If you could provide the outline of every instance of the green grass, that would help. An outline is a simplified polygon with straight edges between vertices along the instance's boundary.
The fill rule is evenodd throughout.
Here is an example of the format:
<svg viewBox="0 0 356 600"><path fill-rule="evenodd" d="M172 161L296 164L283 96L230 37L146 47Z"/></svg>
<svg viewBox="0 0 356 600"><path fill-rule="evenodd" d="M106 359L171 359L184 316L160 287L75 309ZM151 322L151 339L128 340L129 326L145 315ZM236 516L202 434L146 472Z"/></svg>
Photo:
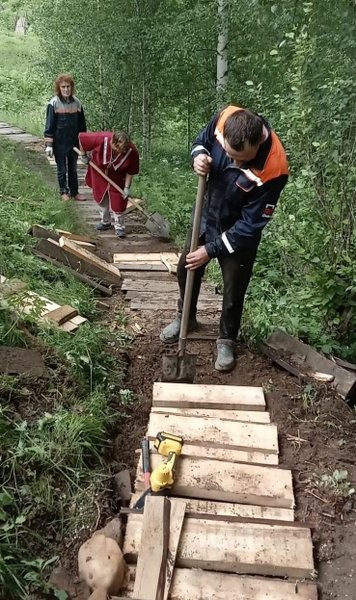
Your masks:
<svg viewBox="0 0 356 600"><path fill-rule="evenodd" d="M97 314L93 291L76 280L70 273L38 259L31 252L35 241L27 232L34 222L50 227L81 231L82 226L73 207L60 201L54 176L44 158L0 138L0 272L9 278L15 277L25 282L28 288L55 302L70 304L91 320L72 336L53 326L37 323L34 317L16 317L4 303L0 303L0 338L4 345L37 348L46 360L49 371L48 379L34 381L0 375L0 478L3 485L0 495L0 596L15 600L28 598L36 589L50 593L46 578L58 552L58 539L73 539L95 522L97 510L93 499L106 493L108 475L105 459L111 436L127 408L120 394L124 368L119 356L131 338L125 332L123 315L117 315L123 326L113 334L105 327L95 322Z"/></svg>
<svg viewBox="0 0 356 600"><path fill-rule="evenodd" d="M33 134L42 135L46 103L51 94L51 83L45 85L41 70L39 50L37 38L29 32L25 37L7 32L0 32L0 54L1 58L0 69L0 120L22 127Z"/></svg>

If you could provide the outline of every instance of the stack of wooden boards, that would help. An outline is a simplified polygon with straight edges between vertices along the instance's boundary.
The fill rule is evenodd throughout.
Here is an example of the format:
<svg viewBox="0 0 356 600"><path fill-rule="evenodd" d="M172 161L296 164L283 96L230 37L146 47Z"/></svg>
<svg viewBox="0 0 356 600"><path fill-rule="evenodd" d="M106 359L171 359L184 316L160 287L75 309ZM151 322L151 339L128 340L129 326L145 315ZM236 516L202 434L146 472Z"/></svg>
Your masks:
<svg viewBox="0 0 356 600"><path fill-rule="evenodd" d="M155 383L147 435L152 441L160 430L182 435L184 439L182 455L178 458L175 479L170 498L170 521L167 540L167 507L162 498L152 497L143 512L131 511L128 517L123 550L126 561L130 564L127 584L123 594L136 600L155 600L162 597L174 600L317 600L311 533L309 527L294 522L294 497L291 471L278 468L278 439L276 426L271 424L262 388L189 384ZM144 488L140 459L131 507ZM151 469L164 459L159 454L151 454ZM162 588L162 565L166 583Z"/></svg>
<svg viewBox="0 0 356 600"><path fill-rule="evenodd" d="M26 290L26 284L17 280L8 279L0 274L0 283L3 287L4 293L0 291L0 295L3 296L6 302L17 314L32 315L39 321L49 321L57 326L64 331L69 332L73 332L77 330L80 325L87 321L87 319L79 315L77 309L68 305L60 305L34 292Z"/></svg>
<svg viewBox="0 0 356 600"><path fill-rule="evenodd" d="M112 293L110 286L120 286L122 282L120 272L117 267L95 255L97 243L96 239L86 236L78 235L62 230L51 231L39 225L33 225L31 229L31 234L39 239L33 252L35 255L60 267L70 269L73 275L82 281L106 295L111 295Z"/></svg>
<svg viewBox="0 0 356 600"><path fill-rule="evenodd" d="M147 310L151 311L158 310L175 310L177 304L178 286L176 278L169 279L160 276L168 273L176 274L179 255L173 252L158 253L115 253L113 257L114 265L121 271L125 272L127 277L123 282L121 289L125 294L125 299L130 301L130 310ZM216 313L221 310L221 296L216 295L214 284L203 282L198 302L198 310ZM147 280L147 273L155 272L156 276Z"/></svg>

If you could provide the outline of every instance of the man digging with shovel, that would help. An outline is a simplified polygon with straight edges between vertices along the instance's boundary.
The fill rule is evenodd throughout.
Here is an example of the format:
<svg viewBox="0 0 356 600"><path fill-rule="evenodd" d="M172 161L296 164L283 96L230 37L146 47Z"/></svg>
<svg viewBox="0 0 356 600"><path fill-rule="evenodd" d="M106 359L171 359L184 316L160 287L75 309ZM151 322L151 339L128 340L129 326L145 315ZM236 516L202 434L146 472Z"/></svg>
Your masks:
<svg viewBox="0 0 356 600"><path fill-rule="evenodd" d="M180 294L177 316L161 333L160 340L166 343L175 343L179 337L187 271L195 271L189 315L188 332L197 329L196 311L202 278L207 264L213 258L217 258L222 272L224 288L222 309L215 367L219 371L231 371L235 365L235 345L239 330L245 295L250 279L262 231L272 215L281 192L288 180L288 163L282 143L264 118L249 110L233 106L229 106L213 116L209 123L198 135L192 147L193 170L200 176L209 176L205 195L197 250L190 252L190 233L180 259L177 271Z"/></svg>

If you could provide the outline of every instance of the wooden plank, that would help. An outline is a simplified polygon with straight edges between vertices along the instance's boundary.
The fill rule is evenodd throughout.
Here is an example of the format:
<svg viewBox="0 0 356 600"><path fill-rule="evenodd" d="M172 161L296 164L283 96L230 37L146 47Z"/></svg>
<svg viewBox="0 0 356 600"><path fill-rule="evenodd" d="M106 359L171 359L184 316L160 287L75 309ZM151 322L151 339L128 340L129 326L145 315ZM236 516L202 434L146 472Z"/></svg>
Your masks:
<svg viewBox="0 0 356 600"><path fill-rule="evenodd" d="M121 277L118 280L117 273L113 274L110 272L105 271L100 267L93 265L74 255L69 253L53 240L43 239L39 239L36 245L36 250L41 253L60 262L65 266L72 269L72 270L96 279L101 283L118 286L121 282Z"/></svg>
<svg viewBox="0 0 356 600"><path fill-rule="evenodd" d="M149 263L153 261L158 262L162 262L161 259L162 253L157 252L133 253L120 253L113 253L113 262L134 262L143 263L147 262ZM164 253L167 258L171 258L172 261L175 258L177 258L177 254L173 252L171 253Z"/></svg>
<svg viewBox="0 0 356 600"><path fill-rule="evenodd" d="M51 263L59 268L63 269L71 273L72 275L83 283L89 286L107 296L112 296L112 289L101 284L96 281L90 277L73 269L51 257L41 253L34 249L31 251L34 255L41 259Z"/></svg>
<svg viewBox="0 0 356 600"><path fill-rule="evenodd" d="M132 266L132 269L126 271L124 275L132 279L138 279L142 280L155 281L159 285L160 282L170 282L174 281L177 287L176 277L167 271L156 272L154 271L145 271L135 270L135 266ZM127 242L131 244L131 241Z"/></svg>
<svg viewBox="0 0 356 600"><path fill-rule="evenodd" d="M316 377L317 373L327 374L334 378L330 383L342 397L348 400L352 400L356 398L356 374L346 370L336 364L319 353L313 348L294 337L289 335L281 330L277 330L265 341L266 345L275 351L282 360L284 358L293 363L294 367L297 367L301 376Z"/></svg>
<svg viewBox="0 0 356 600"><path fill-rule="evenodd" d="M265 466L278 466L279 462L278 455L261 452L236 450L224 448L214 447L207 445L196 445L185 443L183 448L182 455L188 457L199 459L211 459L215 461L219 461L237 463L244 463Z"/></svg>
<svg viewBox="0 0 356 600"><path fill-rule="evenodd" d="M170 519L169 539L165 577L165 585L164 589L163 600L167 600L168 599L174 572L176 560L184 519L186 506L186 502L180 499L170 499L171 508Z"/></svg>
<svg viewBox="0 0 356 600"><path fill-rule="evenodd" d="M129 198L126 209L124 212L125 216L126 215L135 210L137 210L137 207L133 204L132 203L130 199ZM135 203L141 205L143 204L143 199L139 198L134 198Z"/></svg>
<svg viewBox="0 0 356 600"><path fill-rule="evenodd" d="M177 272L177 268L179 259L179 255L177 254L176 253L173 257L171 253L161 253L161 260L163 263L167 268L170 273L176 274Z"/></svg>
<svg viewBox="0 0 356 600"><path fill-rule="evenodd" d="M67 252L73 255L78 257L88 263L117 278L117 283L121 282L120 271L115 267L111 264L96 256L91 253L83 248L78 247L76 243L69 240L62 236L59 241L59 245Z"/></svg>
<svg viewBox="0 0 356 600"><path fill-rule="evenodd" d="M174 415L188 417L197 417L210 418L224 420L239 421L255 423L270 423L270 416L269 412L256 411L230 410L207 409L191 408L157 407L152 407L151 412L152 413Z"/></svg>
<svg viewBox="0 0 356 600"><path fill-rule="evenodd" d="M242 517L250 519L259 519L285 521L294 522L294 510L292 509L270 507L247 504L242 504L223 502L215 502L206 500L202 500L190 498L184 498L186 505L186 512L190 513L192 512L200 514L225 516L230 517ZM135 503L141 495L141 491L133 494L129 505L133 507ZM171 504L177 498L170 495Z"/></svg>
<svg viewBox="0 0 356 600"><path fill-rule="evenodd" d="M198 519L186 517L184 521L177 557L177 567L194 568L216 571L273 576L311 578L315 576L313 557L313 548L310 529L303 527L292 527L287 524L277 525L232 522L209 519ZM140 530L142 526L143 516L139 514L129 514L123 550L125 559L129 562L135 562L140 548Z"/></svg>
<svg viewBox="0 0 356 600"><path fill-rule="evenodd" d="M210 445L195 445L186 443L183 450L183 454L188 457L211 459L219 461L226 461L236 463L241 463L276 466L279 464L279 459L277 454L273 454L257 451L247 451L231 449L228 449L224 447L214 447Z"/></svg>
<svg viewBox="0 0 356 600"><path fill-rule="evenodd" d="M45 314L44 313L43 317L50 320L54 322L58 325L60 325L78 315L78 310L68 305L64 305Z"/></svg>
<svg viewBox="0 0 356 600"><path fill-rule="evenodd" d="M122 271L130 271L133 269L140 271L148 271L167 272L166 267L160 262L144 263L132 262L128 262L114 261L114 265Z"/></svg>
<svg viewBox="0 0 356 600"><path fill-rule="evenodd" d="M172 487L172 494L176 496L202 499L221 502L232 502L290 509L294 508L294 498L291 471L268 466L262 466L251 464L236 463L203 458L195 458L183 455L177 460L175 477L175 481ZM143 479L140 462L138 468L138 476L136 480L136 491L143 490ZM151 469L156 468L163 460L160 455L151 453Z"/></svg>
<svg viewBox="0 0 356 600"><path fill-rule="evenodd" d="M252 410L261 411L265 410L265 399L262 387L242 386L216 385L200 384L183 384L155 382L153 385L153 406L168 406L182 408L206 408L230 410Z"/></svg>
<svg viewBox="0 0 356 600"><path fill-rule="evenodd" d="M167 498L157 496L155 497L151 496L146 499L145 508L141 530L141 535L139 543L140 549L138 555L136 574L134 588L134 596L143 600L163 600L165 584L166 565L169 541L170 503Z"/></svg>
<svg viewBox="0 0 356 600"><path fill-rule="evenodd" d="M202 446L211 446L235 450L263 452L267 454L278 454L278 437L276 424L249 423L238 421L231 421L201 417L187 417L171 414L163 414L151 413L147 430L147 434L150 439L155 439L158 431L168 431L175 435L182 435L187 444Z"/></svg>
<svg viewBox="0 0 356 600"><path fill-rule="evenodd" d="M316 583L303 583L263 577L244 576L233 574L193 569L175 568L169 599L174 600L318 600L318 592ZM124 592L130 595L126 600L133 600L133 583L136 570L134 566L128 566ZM120 600L125 600L125 598L120 596Z"/></svg>
<svg viewBox="0 0 356 600"><path fill-rule="evenodd" d="M162 310L174 310L177 305L177 300L172 298L165 301L162 298L162 296L157 295L157 298L153 299L143 299L140 297L131 300L130 305L130 310ZM202 310L206 312L210 312L215 313L220 311L222 306L222 302L214 300L209 300L199 299L197 306L198 310ZM122 265L120 264L120 269L123 270Z"/></svg>
<svg viewBox="0 0 356 600"><path fill-rule="evenodd" d="M34 237L38 238L51 239L52 239L58 242L60 236L56 231L50 230L41 225L35 224L33 224L30 229L28 233Z"/></svg>
<svg viewBox="0 0 356 600"><path fill-rule="evenodd" d="M179 290L178 284L176 278L172 278L169 280L160 281L159 284L155 281L144 279L135 279L125 278L122 284L121 289L123 291L130 291L151 292L162 293L175 292L177 295ZM215 294L215 288L210 284L206 283L202 283L201 290L202 293L209 293L213 295Z"/></svg>

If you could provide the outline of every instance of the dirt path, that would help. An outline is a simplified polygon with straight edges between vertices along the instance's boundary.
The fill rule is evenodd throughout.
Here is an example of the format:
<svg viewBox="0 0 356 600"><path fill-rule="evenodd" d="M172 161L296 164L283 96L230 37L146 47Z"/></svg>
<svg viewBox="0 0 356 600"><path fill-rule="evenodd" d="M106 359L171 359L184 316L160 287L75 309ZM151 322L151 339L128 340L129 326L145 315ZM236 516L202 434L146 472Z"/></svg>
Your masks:
<svg viewBox="0 0 356 600"><path fill-rule="evenodd" d="M273 366L269 359L255 351L250 351L242 341L239 345L236 369L231 373L223 375L214 370L215 350L214 341L190 341L190 350L198 355L196 382L203 383L263 386L272 420L277 424L280 438L281 466L292 468L296 498L296 520L312 524L316 563L319 571L320 595L321 600L356 600L356 504L342 495L347 481L356 484L356 412L350 408L325 385L305 384ZM164 309L164 302L158 311L131 311L122 294L118 293L110 301L112 309L102 316L108 326L113 326L113 310L117 304L123 305L127 316L129 328L137 333L128 354L127 388L134 392L135 402L127 407L128 418L123 420L122 427L116 440L111 467L113 473L128 467L134 476L135 452L146 429L153 383L160 379L161 357L165 349L159 340L160 328L169 321L174 311ZM115 238L113 232L100 234L100 254L108 260L114 252L157 252L174 250L173 245L151 238L145 230L140 216L134 212L127 218L128 234L124 241ZM95 202L89 200L76 206L93 232L97 216ZM84 169L80 168L80 176L83 183ZM16 141L29 143L27 139ZM329 481L324 477L333 475Z"/></svg>

